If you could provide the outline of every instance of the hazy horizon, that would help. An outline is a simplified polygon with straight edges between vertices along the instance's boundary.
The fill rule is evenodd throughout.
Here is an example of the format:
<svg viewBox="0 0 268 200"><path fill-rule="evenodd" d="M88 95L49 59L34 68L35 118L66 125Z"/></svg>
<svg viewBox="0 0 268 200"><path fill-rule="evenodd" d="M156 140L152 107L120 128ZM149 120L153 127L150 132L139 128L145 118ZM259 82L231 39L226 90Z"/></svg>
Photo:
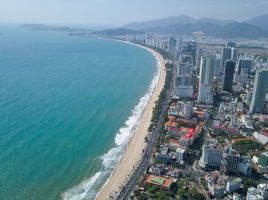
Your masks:
<svg viewBox="0 0 268 200"><path fill-rule="evenodd" d="M139 0L134 1L114 0L75 0L77 1L69 0L45 0L47 1L35 0L10 0L7 2L1 2L0 13L0 22L5 23L36 23L59 24L86 25L101 27L102 26L119 26L130 23L151 20L180 15L187 15L196 18L207 17L221 19L230 19L239 21L243 21L255 16L264 14L268 14L268 0L225 0L224 2L220 0L168 0L164 2L161 0L146 0L146 2Z"/></svg>

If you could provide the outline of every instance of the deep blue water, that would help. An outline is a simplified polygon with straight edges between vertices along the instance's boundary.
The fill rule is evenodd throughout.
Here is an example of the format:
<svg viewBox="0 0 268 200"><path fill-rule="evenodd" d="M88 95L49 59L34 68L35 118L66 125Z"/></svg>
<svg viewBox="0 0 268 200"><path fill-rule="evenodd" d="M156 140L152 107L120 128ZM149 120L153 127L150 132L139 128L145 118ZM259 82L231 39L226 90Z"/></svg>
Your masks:
<svg viewBox="0 0 268 200"><path fill-rule="evenodd" d="M96 176L96 173L102 171L105 165L114 165L112 154L106 155L113 161L106 164L99 158L104 155L112 148L116 146L114 137L131 114L131 110L138 104L139 100L147 91L156 69L154 56L143 49L131 45L118 42L93 38L84 38L73 36L60 32L36 31L12 25L0 25L0 163L0 200L25 200L36 199L41 200L60 199L62 194L75 186L85 182L84 187L91 188L81 197L75 197L76 193L72 194L74 199L92 199L109 175L110 171L100 176Z"/></svg>

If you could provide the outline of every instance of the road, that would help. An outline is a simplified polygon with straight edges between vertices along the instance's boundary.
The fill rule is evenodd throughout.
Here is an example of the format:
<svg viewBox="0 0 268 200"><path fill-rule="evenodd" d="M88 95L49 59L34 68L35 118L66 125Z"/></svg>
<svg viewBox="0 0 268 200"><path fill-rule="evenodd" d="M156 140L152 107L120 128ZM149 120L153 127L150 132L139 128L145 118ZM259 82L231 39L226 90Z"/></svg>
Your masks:
<svg viewBox="0 0 268 200"><path fill-rule="evenodd" d="M128 199L131 194L135 189L137 185L139 177L141 177L146 171L150 165L150 162L152 158L157 140L162 129L163 124L165 121L164 117L165 115L168 111L168 105L174 93L174 80L176 76L176 68L174 65L172 73L172 79L170 85L170 86L166 91L164 102L162 104L162 108L159 120L158 121L154 127L151 133L146 147L144 153L144 155L138 166L131 177L122 189L118 195L116 199L120 200L124 200ZM201 185L200 180L200 178L204 176L206 173L199 168L198 164L198 160L196 160L193 165L188 165L183 169L181 169L181 173L186 176L190 177L195 183L197 187L198 191L204 194L207 199L208 197L206 193L206 192ZM204 136L202 143L208 138L207 131L205 131Z"/></svg>
<svg viewBox="0 0 268 200"><path fill-rule="evenodd" d="M149 138L146 148L145 147L144 155L138 166L131 177L122 189L121 191L117 197L118 200L123 200L128 199L132 192L135 190L139 177L145 173L149 166L150 165L150 161L153 155L156 143L160 133L163 125L165 121L164 115L168 112L168 105L170 101L171 96L173 95L174 88L174 80L176 72L176 68L174 65L173 69L172 74L172 79L170 85L170 86L166 91L165 98L162 104L162 107L160 116L158 121L154 127Z"/></svg>

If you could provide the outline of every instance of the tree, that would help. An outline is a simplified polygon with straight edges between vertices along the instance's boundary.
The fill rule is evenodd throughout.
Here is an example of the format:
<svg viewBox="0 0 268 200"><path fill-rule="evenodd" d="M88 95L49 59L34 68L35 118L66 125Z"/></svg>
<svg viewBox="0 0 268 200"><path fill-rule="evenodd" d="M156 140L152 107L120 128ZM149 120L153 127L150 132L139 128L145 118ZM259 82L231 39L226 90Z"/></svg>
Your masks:
<svg viewBox="0 0 268 200"><path fill-rule="evenodd" d="M185 190L181 187L180 189L179 187L177 194L180 196L184 196L185 194Z"/></svg>
<svg viewBox="0 0 268 200"><path fill-rule="evenodd" d="M200 193L194 193L196 194L192 194L194 195L192 196L194 200L205 200L205 197Z"/></svg>
<svg viewBox="0 0 268 200"><path fill-rule="evenodd" d="M160 190L159 187L154 186L150 186L149 188L148 186L147 192L153 194L159 191Z"/></svg>
<svg viewBox="0 0 268 200"><path fill-rule="evenodd" d="M170 198L169 198L167 193L166 195L166 193L162 191L163 192L158 191L160 192L156 192L156 194L157 200L170 200Z"/></svg>

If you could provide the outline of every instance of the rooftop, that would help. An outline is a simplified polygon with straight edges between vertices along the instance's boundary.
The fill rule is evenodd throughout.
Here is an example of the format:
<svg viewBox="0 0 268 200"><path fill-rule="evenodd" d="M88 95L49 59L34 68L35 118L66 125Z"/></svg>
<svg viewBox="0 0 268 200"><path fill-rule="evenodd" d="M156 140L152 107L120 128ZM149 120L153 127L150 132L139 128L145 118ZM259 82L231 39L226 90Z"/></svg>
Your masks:
<svg viewBox="0 0 268 200"><path fill-rule="evenodd" d="M184 136L183 134L181 138L186 140L193 139L195 137L196 133L197 133L195 128L182 128L183 132L184 130L185 132Z"/></svg>
<svg viewBox="0 0 268 200"><path fill-rule="evenodd" d="M170 145L180 145L180 142L178 140L174 139L170 139L169 142Z"/></svg>
<svg viewBox="0 0 268 200"><path fill-rule="evenodd" d="M171 178L166 178L158 176L150 175L149 176L146 181L146 183L147 183L159 186L166 188L169 188L173 182L173 179Z"/></svg>
<svg viewBox="0 0 268 200"><path fill-rule="evenodd" d="M178 124L175 117L169 116L169 120L166 122L166 127L177 127Z"/></svg>

